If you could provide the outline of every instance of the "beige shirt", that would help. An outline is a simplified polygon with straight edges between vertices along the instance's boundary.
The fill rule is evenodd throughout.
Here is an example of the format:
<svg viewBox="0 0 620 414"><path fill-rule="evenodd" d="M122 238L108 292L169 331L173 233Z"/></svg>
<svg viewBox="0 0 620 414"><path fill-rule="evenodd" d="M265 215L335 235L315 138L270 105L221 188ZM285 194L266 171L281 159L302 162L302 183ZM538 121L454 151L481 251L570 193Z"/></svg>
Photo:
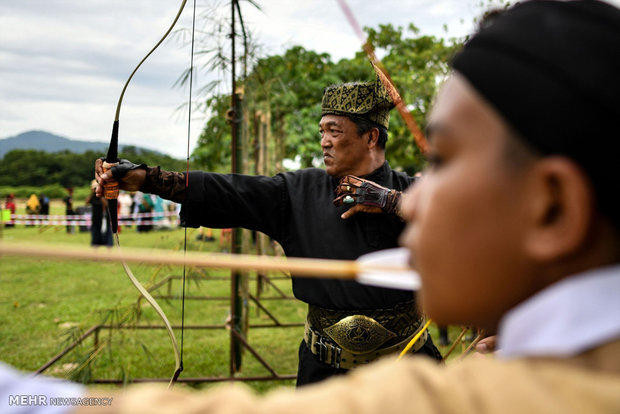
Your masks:
<svg viewBox="0 0 620 414"><path fill-rule="evenodd" d="M274 414L285 413L303 414L430 413L562 413L620 413L620 340L570 358L532 358L503 361L490 358L473 358L446 366L439 366L422 358L411 357L400 361L391 359L358 369L345 377L333 378L322 383L297 390L290 389L274 391L265 396L257 396L248 388L242 385L225 385L218 389L202 392L185 391L179 385L170 391L159 385L130 386L124 393L115 396L111 407L99 407L100 411L84 411L141 414L202 413ZM110 395L109 391L100 394Z"/></svg>

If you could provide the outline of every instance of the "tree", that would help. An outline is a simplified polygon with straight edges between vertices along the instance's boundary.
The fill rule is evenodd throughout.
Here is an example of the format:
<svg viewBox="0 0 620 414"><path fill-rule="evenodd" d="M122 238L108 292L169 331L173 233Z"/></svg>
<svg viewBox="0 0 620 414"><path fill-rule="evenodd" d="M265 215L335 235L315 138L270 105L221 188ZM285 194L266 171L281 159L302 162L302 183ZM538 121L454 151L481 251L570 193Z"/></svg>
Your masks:
<svg viewBox="0 0 620 414"><path fill-rule="evenodd" d="M278 159L287 158L300 160L302 167L312 166L315 160L321 160L320 138L317 125L320 118L322 93L325 87L332 84L362 80L374 80L375 76L371 66L363 52L359 52L351 59L343 59L334 64L329 55L307 50L300 46L294 46L281 55L268 56L256 61L246 79L241 80L244 90L244 102L251 118L260 113L269 112L271 116L271 130ZM420 126L424 128L426 113L438 86L448 72L448 60L460 45L457 41L419 35L418 29L411 23L406 32L400 27L382 25L377 29L366 29L369 40L376 48L384 64ZM212 171L227 171L230 157L230 134L225 115L229 105L230 95L214 95L205 102L210 115L192 157ZM424 162L419 151L413 144L413 138L395 111L392 116L387 156L392 167L404 169L410 173L420 170ZM257 132L250 124L250 134L256 136Z"/></svg>
<svg viewBox="0 0 620 414"><path fill-rule="evenodd" d="M229 172L231 163L231 133L226 114L230 106L230 95L218 95L207 98L206 102L206 106L211 115L207 121L198 139L197 145L192 154L192 161L204 168L210 171L219 172Z"/></svg>
<svg viewBox="0 0 620 414"><path fill-rule="evenodd" d="M102 155L96 151L87 151L83 153L74 153L67 150L53 153L35 150L13 150L5 154L1 161L2 165L0 172L0 185L7 186L43 186L56 184L65 187L74 187L87 186L94 177L93 166L93 160ZM134 163L143 163L149 165L160 165L168 169L181 171L185 169L184 162L162 154L125 145L120 153L121 158L131 159Z"/></svg>

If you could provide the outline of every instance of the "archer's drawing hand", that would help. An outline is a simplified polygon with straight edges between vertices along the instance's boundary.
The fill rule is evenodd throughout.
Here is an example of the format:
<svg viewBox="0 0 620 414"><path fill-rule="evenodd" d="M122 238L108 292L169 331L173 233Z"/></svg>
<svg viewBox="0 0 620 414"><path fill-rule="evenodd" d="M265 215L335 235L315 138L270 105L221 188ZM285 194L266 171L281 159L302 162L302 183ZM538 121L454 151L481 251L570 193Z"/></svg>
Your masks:
<svg viewBox="0 0 620 414"><path fill-rule="evenodd" d="M95 178L97 182L96 195L100 198L104 193L104 183L111 181L118 181L120 190L135 191L139 190L145 181L146 173L146 164L135 164L125 159L121 159L118 164L114 165L105 173L103 168L109 168L103 157L95 161Z"/></svg>
<svg viewBox="0 0 620 414"><path fill-rule="evenodd" d="M333 199L333 204L338 207L342 205L350 205L351 207L341 215L344 220L360 212L371 213L384 213L397 215L401 197L401 192L383 187L371 181L349 175L342 178L336 189L337 198Z"/></svg>
<svg viewBox="0 0 620 414"><path fill-rule="evenodd" d="M478 356L482 355L491 354L496 351L496 336L492 335L481 340L476 344L475 348L475 352L472 356Z"/></svg>

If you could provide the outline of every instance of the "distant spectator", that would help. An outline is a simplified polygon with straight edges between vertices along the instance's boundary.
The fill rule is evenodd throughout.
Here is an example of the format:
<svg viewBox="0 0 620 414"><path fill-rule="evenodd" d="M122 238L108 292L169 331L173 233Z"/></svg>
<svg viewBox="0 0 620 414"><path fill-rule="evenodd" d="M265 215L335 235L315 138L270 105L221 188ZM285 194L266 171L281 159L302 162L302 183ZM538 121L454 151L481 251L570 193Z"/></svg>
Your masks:
<svg viewBox="0 0 620 414"><path fill-rule="evenodd" d="M220 234L220 248L222 252L227 253L228 253L231 246L232 240L232 228L222 228Z"/></svg>
<svg viewBox="0 0 620 414"><path fill-rule="evenodd" d="M138 206L138 213L152 213L154 205L149 194L141 194L141 200ZM139 219L140 224L136 227L138 232L146 232L151 231L153 227L152 222L152 217L144 217ZM149 224L140 223L144 221Z"/></svg>
<svg viewBox="0 0 620 414"><path fill-rule="evenodd" d="M28 200L26 206L26 214L32 215L36 215L40 213L40 209L41 207L39 201L39 200L35 194L31 194L31 195Z"/></svg>
<svg viewBox="0 0 620 414"><path fill-rule="evenodd" d="M39 200L35 194L31 194L31 195L28 200L26 206L26 214L33 216L39 215L41 207L39 201ZM32 221L36 220L36 218L31 216L30 221ZM28 226L32 226L33 224L32 223L27 225Z"/></svg>
<svg viewBox="0 0 620 414"><path fill-rule="evenodd" d="M74 226L70 222L72 221L72 217L68 217L75 214L73 207L73 188L69 187L67 190L68 194L63 200L66 206L65 213L68 223L66 227L67 233L74 233Z"/></svg>
<svg viewBox="0 0 620 414"><path fill-rule="evenodd" d="M133 219L131 218L132 208L132 196L125 191L121 191L118 198L119 218L119 233L121 229L120 223L124 226L130 226L129 222Z"/></svg>
<svg viewBox="0 0 620 414"><path fill-rule="evenodd" d="M215 239L213 236L213 232L212 228L199 227L199 233L196 238L196 240L205 241L214 241Z"/></svg>
<svg viewBox="0 0 620 414"><path fill-rule="evenodd" d="M151 219L153 223L155 229L169 228L169 223L166 222L165 217L165 210L164 206L163 201L159 196L155 195L151 195L150 198L152 202L154 215Z"/></svg>
<svg viewBox="0 0 620 414"><path fill-rule="evenodd" d="M40 209L40 215L48 216L49 214L49 209L50 207L49 202L49 198L43 193L41 193L39 197ZM45 218L42 220L46 220L49 218Z"/></svg>
<svg viewBox="0 0 620 414"><path fill-rule="evenodd" d="M16 206L14 200L14 196L13 194L9 194L6 198L5 205L5 209L9 211L11 216L8 223L5 223L5 227L14 227L13 215L14 215L16 210Z"/></svg>
<svg viewBox="0 0 620 414"><path fill-rule="evenodd" d="M97 197L95 194L96 182L94 179L91 185L91 192L84 203L91 205L91 246L97 246L104 245L111 246L113 245L113 241L111 228L107 220L107 200L103 197Z"/></svg>
<svg viewBox="0 0 620 414"><path fill-rule="evenodd" d="M165 219L167 223L167 228L171 229L178 227L178 222L177 218L171 213L175 213L177 208L177 203L173 202L169 200L163 199L164 207L165 215L166 213Z"/></svg>

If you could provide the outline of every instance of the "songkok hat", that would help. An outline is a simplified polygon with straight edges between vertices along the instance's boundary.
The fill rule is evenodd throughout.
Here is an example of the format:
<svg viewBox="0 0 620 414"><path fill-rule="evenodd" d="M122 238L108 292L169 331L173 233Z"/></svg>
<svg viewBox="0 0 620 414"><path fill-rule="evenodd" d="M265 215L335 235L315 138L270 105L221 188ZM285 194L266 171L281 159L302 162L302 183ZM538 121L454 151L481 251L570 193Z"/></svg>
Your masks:
<svg viewBox="0 0 620 414"><path fill-rule="evenodd" d="M365 119L373 122L388 129L390 115L389 111L395 106L388 92L379 79L373 82L355 82L342 84L332 85L326 88L323 95L322 104L322 115L326 115L330 114L343 116L347 116Z"/></svg>
<svg viewBox="0 0 620 414"><path fill-rule="evenodd" d="M620 135L618 125L620 118L620 10L606 3L594 0L564 1L539 0L520 3L491 19L465 45L453 62L453 68L466 77L473 86L530 145L544 155L559 154L567 156L581 165L589 176L598 194L599 202L604 209L616 204L612 199L620 188L620 175L617 170L620 153ZM598 191L606 185L613 185L614 191Z"/></svg>

